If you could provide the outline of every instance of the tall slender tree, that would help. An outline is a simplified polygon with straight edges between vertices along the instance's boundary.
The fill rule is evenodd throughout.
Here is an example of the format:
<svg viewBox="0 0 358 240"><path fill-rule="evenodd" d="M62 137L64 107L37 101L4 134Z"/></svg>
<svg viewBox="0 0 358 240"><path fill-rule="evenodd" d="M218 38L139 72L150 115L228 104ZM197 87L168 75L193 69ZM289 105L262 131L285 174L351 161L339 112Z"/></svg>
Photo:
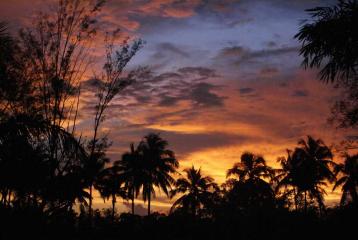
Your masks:
<svg viewBox="0 0 358 240"><path fill-rule="evenodd" d="M78 179L79 184L83 184L83 177L74 178L72 174L74 170L82 169L88 157L79 158L78 155L68 149L69 144L58 135L58 129L65 130L67 135L76 136L75 132L80 96L80 84L92 62L92 58L90 54L98 28L97 21L98 14L104 2L103 0L85 1L78 0L70 1L59 0L52 4L51 12L41 12L36 15L32 25L21 30L19 37L19 44L24 70L22 74L27 81L31 83L33 104L29 111L39 114L51 126L46 132L47 136L42 137L47 140L46 144L51 170L51 178L48 182L56 185L62 190L66 189L62 186L67 178ZM55 192L55 187L49 187L49 192L53 189L51 195L65 197L66 193ZM77 145L82 145L79 137ZM63 184L59 179L64 180Z"/></svg>
<svg viewBox="0 0 358 240"><path fill-rule="evenodd" d="M107 34L105 42L106 48L106 61L103 67L103 71L99 76L95 76L94 80L100 82L97 85L95 96L97 100L94 108L95 110L93 126L93 134L89 144L89 156L87 164L87 168L92 169L97 169L92 166L97 166L97 159L95 158L96 152L96 145L102 143L105 137L100 137L99 134L100 127L105 119L105 112L106 110L117 95L122 94L127 87L137 80L138 77L142 74L145 69L140 68L127 73L124 71L127 65L143 45L143 41L139 40L136 40L131 43L126 40L116 46L115 42L118 32L116 31L111 34ZM88 175L88 185L90 193L89 206L89 214L91 219L92 213L92 188L96 179L96 175L101 171L96 171L98 172Z"/></svg>
<svg viewBox="0 0 358 240"><path fill-rule="evenodd" d="M115 205L117 201L117 197L119 197L126 200L128 196L126 189L122 186L122 181L120 180L119 169L118 167L114 165L114 166L104 169L100 174L98 179L95 184L95 188L99 191L101 195L104 200L111 198L112 208L111 216L112 220L112 222L114 222L115 216Z"/></svg>
<svg viewBox="0 0 358 240"><path fill-rule="evenodd" d="M179 165L174 153L172 150L167 149L168 143L167 141L161 138L159 134L151 133L144 137L144 138L140 143L138 147L139 152L143 157L142 162L143 160L144 173L142 176L142 190L143 200L148 202L148 215L150 215L150 211L151 203L152 196L155 196L155 187L160 189L169 197L169 190L174 182L174 180L171 174L174 174Z"/></svg>
<svg viewBox="0 0 358 240"><path fill-rule="evenodd" d="M277 173L274 180L276 183L275 191L278 196L280 193L280 198L287 202L288 202L289 205L293 195L293 200L296 212L298 209L299 202L298 185L297 180L293 174L294 174L294 172L292 162L292 152L291 150L287 150L287 157L280 157L278 160L281 166L281 169L277 169L276 172Z"/></svg>
<svg viewBox="0 0 358 240"><path fill-rule="evenodd" d="M135 207L134 202L135 198L139 195L140 189L141 187L142 177L144 173L143 162L141 156L138 151L135 147L133 143L130 146L130 151L123 154L121 160L119 160L114 163L119 169L120 180L124 183L124 187L126 188L131 199L131 207L133 216L135 212Z"/></svg>

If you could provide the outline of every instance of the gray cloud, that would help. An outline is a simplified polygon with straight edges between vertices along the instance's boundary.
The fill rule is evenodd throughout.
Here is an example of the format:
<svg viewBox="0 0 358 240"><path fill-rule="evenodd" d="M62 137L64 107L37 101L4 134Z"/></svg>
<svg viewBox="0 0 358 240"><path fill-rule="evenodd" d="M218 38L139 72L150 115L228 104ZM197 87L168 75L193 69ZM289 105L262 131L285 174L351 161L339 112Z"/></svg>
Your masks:
<svg viewBox="0 0 358 240"><path fill-rule="evenodd" d="M138 137L143 136L151 132L160 133L160 135L170 143L169 148L175 150L176 153L179 153L178 158L182 159L190 153L207 149L214 147L219 147L238 144L239 143L246 143L251 140L249 137L236 134L228 134L219 132L203 133L186 133L171 131L158 131L157 129L153 129L146 126L135 126L137 127L130 128L126 127L121 133L119 138L126 139L127 142L121 144L123 148L127 149L131 140L131 137L135 136L134 143L139 141ZM118 144L119 140L114 143Z"/></svg>
<svg viewBox="0 0 358 240"><path fill-rule="evenodd" d="M103 86L104 83L99 79L94 78L90 78L92 79L87 80L83 82L82 81L81 87L86 90L91 91L95 90L93 89L98 89L98 88Z"/></svg>
<svg viewBox="0 0 358 240"><path fill-rule="evenodd" d="M187 75L191 75L195 74L203 78L217 77L216 76L215 70L209 68L203 67L185 67L183 68L178 69L178 72Z"/></svg>
<svg viewBox="0 0 358 240"><path fill-rule="evenodd" d="M186 67L180 68L176 71L157 74L150 72L141 76L136 82L121 93L120 97L115 98L114 102L110 106L111 110L107 115L107 119L117 118L127 111L134 109L153 106L170 107L176 106L180 101L186 101L190 103L192 108L223 107L226 97L220 96L217 92L222 90L223 86L208 82L217 76L215 69L200 67ZM85 82L84 86L86 91L92 92L94 88L100 84L99 80L92 79ZM88 99L84 99L85 104L81 109L86 112L93 111L93 102Z"/></svg>
<svg viewBox="0 0 358 240"><path fill-rule="evenodd" d="M279 72L278 68L274 67L266 67L260 70L260 72L261 75L270 75L275 74Z"/></svg>
<svg viewBox="0 0 358 240"><path fill-rule="evenodd" d="M161 106L168 107L176 105L177 103L180 99L181 98L175 97L174 97L166 95L162 95L160 98L160 100L158 104Z"/></svg>
<svg viewBox="0 0 358 240"><path fill-rule="evenodd" d="M190 57L190 54L183 50L179 47L171 43L166 42L164 43L160 43L156 45L157 50L160 50L154 55L157 57L161 56L164 53L162 52L173 54L179 55L179 56L187 58Z"/></svg>
<svg viewBox="0 0 358 240"><path fill-rule="evenodd" d="M309 95L308 91L304 90L295 90L292 95L292 96L297 97L307 97Z"/></svg>
<svg viewBox="0 0 358 240"><path fill-rule="evenodd" d="M219 147L237 144L249 141L248 137L233 134L217 133L205 133L191 134L187 134L172 132L161 132L162 136L166 139L171 143L172 143L171 147L179 153L185 155L194 152L215 147Z"/></svg>
<svg viewBox="0 0 358 240"><path fill-rule="evenodd" d="M265 58L275 57L291 53L298 53L299 49L299 47L288 47L271 49L266 49L255 51L245 48L241 46L234 46L230 47L227 47L222 49L219 53L217 57L219 59L227 59L232 60L234 64L239 65L243 63L246 63L255 62L260 59Z"/></svg>
<svg viewBox="0 0 358 240"><path fill-rule="evenodd" d="M243 88L240 88L239 91L240 94L243 95L249 94L254 92L255 90L255 89L247 87Z"/></svg>
<svg viewBox="0 0 358 240"><path fill-rule="evenodd" d="M190 94L190 98L197 104L203 106L211 107L214 106L222 106L225 98L221 97L211 91L218 88L219 87L208 83L203 82L195 85L194 85L192 90Z"/></svg>

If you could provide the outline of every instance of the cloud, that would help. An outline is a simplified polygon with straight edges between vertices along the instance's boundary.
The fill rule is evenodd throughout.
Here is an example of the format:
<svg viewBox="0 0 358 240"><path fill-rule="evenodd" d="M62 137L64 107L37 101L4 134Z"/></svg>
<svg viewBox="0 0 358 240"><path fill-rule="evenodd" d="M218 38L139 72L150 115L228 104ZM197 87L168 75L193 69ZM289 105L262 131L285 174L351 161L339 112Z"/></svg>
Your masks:
<svg viewBox="0 0 358 240"><path fill-rule="evenodd" d="M135 204L134 208L135 214L142 216L146 216L148 213L147 207L146 209L143 205L144 204ZM131 203L127 202L123 202L124 205L128 211L131 211L132 207Z"/></svg>
<svg viewBox="0 0 358 240"><path fill-rule="evenodd" d="M298 53L299 49L299 47L287 47L271 49L272 48L260 50L251 50L247 48L240 46L233 46L231 47L226 47L222 49L219 53L217 57L219 59L228 59L232 61L237 65L239 65L245 63L255 62L263 58L267 58L278 57L282 55L293 53Z"/></svg>
<svg viewBox="0 0 358 240"><path fill-rule="evenodd" d="M245 47L239 46L233 46L231 47L226 47L221 50L218 56L219 58L222 57L242 57L244 55L249 53L249 50L244 48Z"/></svg>
<svg viewBox="0 0 358 240"><path fill-rule="evenodd" d="M103 86L104 84L100 79L94 78L92 78L82 82L81 85L84 89L91 91L98 88Z"/></svg>
<svg viewBox="0 0 358 240"><path fill-rule="evenodd" d="M250 139L246 137L235 134L229 134L217 132L207 133L197 133L187 134L175 132L166 131L162 131L162 136L166 138L171 143L171 147L181 154L181 158L184 159L189 154L193 152L203 151L206 149L233 145L241 143L250 141Z"/></svg>
<svg viewBox="0 0 358 240"><path fill-rule="evenodd" d="M161 95L163 96L160 96L159 106L168 107L170 107L176 105L180 99L181 98L175 97L174 97L166 95Z"/></svg>
<svg viewBox="0 0 358 240"><path fill-rule="evenodd" d="M132 111L144 111L148 108L164 108L160 111L174 107L180 107L185 106L186 110L183 115L195 109L218 108L224 107L224 101L228 98L220 94L226 86L214 84L212 80L218 77L214 69L198 66L200 67L184 67L171 72L165 72L157 74L150 72L141 76L136 82L121 93L119 97L116 97L109 107L110 111L106 115L107 120L123 117ZM94 89L102 83L96 79L91 79L84 82L84 93L87 97L83 98L81 109L84 113L83 116L91 114L94 108L93 93ZM163 116L160 114L158 118L149 119L145 122L154 122L160 120L162 117L168 117L165 112Z"/></svg>
<svg viewBox="0 0 358 240"><path fill-rule="evenodd" d="M168 66L175 65L177 65L179 61L180 62L188 60L190 60L191 56L191 55L188 51L188 47L186 46L180 46L176 44L167 42L160 42L151 47L150 51L154 52L149 57L146 64L150 64L151 68L155 70L159 70L163 71L163 69L168 69Z"/></svg>
<svg viewBox="0 0 358 240"><path fill-rule="evenodd" d="M178 69L178 72L187 75L197 75L203 78L217 77L215 70L209 68L203 67L185 67L183 68Z"/></svg>
<svg viewBox="0 0 358 240"><path fill-rule="evenodd" d="M195 8L202 2L199 0L183 0L179 1L173 0L152 0L145 3L141 2L138 6L138 11L142 13L143 14L152 15L156 15L164 17L183 18L189 17L195 14Z"/></svg>
<svg viewBox="0 0 358 240"><path fill-rule="evenodd" d="M248 52L246 56L245 57L249 59L251 58L255 58L268 57L276 56L289 53L296 53L299 51L299 47L283 47L285 48L268 49L264 49L264 50Z"/></svg>
<svg viewBox="0 0 358 240"><path fill-rule="evenodd" d="M241 95L245 95L253 93L255 90L255 89L247 87L245 88L241 88L240 87L239 92Z"/></svg>
<svg viewBox="0 0 358 240"><path fill-rule="evenodd" d="M292 95L292 96L297 97L306 97L310 94L305 90L295 90Z"/></svg>
<svg viewBox="0 0 358 240"><path fill-rule="evenodd" d="M260 70L260 75L263 76L270 76L275 75L279 72L278 68L274 67L266 67Z"/></svg>
<svg viewBox="0 0 358 240"><path fill-rule="evenodd" d="M225 98L226 97L222 97L212 92L212 90L217 89L218 87L214 85L207 83L199 83L195 85L194 85L192 90L189 96L192 101L196 104L200 106L210 107L221 106L223 105L223 102Z"/></svg>
<svg viewBox="0 0 358 240"><path fill-rule="evenodd" d="M267 43L266 41L266 46L270 48L277 47L277 43L274 41L268 41Z"/></svg>
<svg viewBox="0 0 358 240"><path fill-rule="evenodd" d="M171 43L165 42L166 43L161 43L157 44L157 47L156 47L158 51L155 56L158 57L162 54L163 51L170 54L175 54L186 58L190 57L190 54L178 47Z"/></svg>

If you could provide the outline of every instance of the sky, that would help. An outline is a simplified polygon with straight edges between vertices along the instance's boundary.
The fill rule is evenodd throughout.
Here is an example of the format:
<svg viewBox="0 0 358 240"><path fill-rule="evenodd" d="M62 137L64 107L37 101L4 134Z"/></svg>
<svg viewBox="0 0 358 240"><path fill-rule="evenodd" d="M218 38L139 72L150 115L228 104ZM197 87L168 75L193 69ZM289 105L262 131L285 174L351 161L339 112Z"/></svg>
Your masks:
<svg viewBox="0 0 358 240"><path fill-rule="evenodd" d="M333 0L145 0L109 0L100 16L106 28L113 29L120 27L122 34L137 38L143 39L146 43L130 64L129 69L145 65L152 71L126 94L117 98L109 109L102 130L109 137L113 144L108 153L112 160L120 159L121 154L129 149L129 144L139 142L144 135L150 132L160 133L169 143L169 148L175 151L181 169L194 166L221 183L225 181L226 170L239 160L242 153L247 150L264 156L270 166L278 167L277 158L285 155L286 149L293 149L297 144L298 140L308 135L323 139L328 146L345 139L353 134L352 130L338 129L327 121L330 116L330 109L340 94L338 90L319 81L317 77L317 70L306 70L301 67L302 59L299 55L300 44L293 38L304 20L310 18L304 9L335 4ZM46 1L8 0L0 0L0 11L2 20L7 20L13 29L25 24L32 15L34 10L45 5ZM159 193L153 204L154 210L167 211L172 202ZM79 126L85 133L91 124L91 119L86 118L86 104L82 104L84 110ZM340 197L339 192L332 193L328 190L327 202L336 202ZM147 211L138 199L137 211L141 213ZM103 201L97 197L96 202L98 207L103 207ZM127 202L120 208L126 210Z"/></svg>

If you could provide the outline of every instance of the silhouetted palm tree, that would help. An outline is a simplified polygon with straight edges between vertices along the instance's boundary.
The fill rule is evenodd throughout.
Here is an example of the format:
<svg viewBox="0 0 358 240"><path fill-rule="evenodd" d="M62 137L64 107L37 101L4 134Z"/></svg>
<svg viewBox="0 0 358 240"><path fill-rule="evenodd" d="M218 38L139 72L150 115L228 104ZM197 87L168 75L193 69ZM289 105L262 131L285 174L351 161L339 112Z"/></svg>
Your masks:
<svg viewBox="0 0 358 240"><path fill-rule="evenodd" d="M298 210L298 190L297 188L298 184L294 181L298 180L293 176L292 165L292 152L291 150L287 150L287 157L280 157L278 160L281 166L281 169L277 169L276 171L276 175L274 181L278 183L277 184L275 188L276 194L280 193L284 188L283 194L278 198L280 198L285 201L288 202L290 201L290 198L293 194L293 198L295 209L296 210Z"/></svg>
<svg viewBox="0 0 358 240"><path fill-rule="evenodd" d="M307 140L301 139L298 143L299 145L288 159L287 159L283 170L287 172L285 177L282 178L278 186L285 186L290 185L298 190L296 194L303 194L304 198L304 205L305 213L307 210L307 193L311 199L317 200L320 208L324 207L323 198L323 194L325 194L324 186L327 186L326 180L332 182L335 178L333 173L329 167L336 165L332 160L333 156L330 148L325 145L323 141L319 139L315 139L308 135Z"/></svg>
<svg viewBox="0 0 358 240"><path fill-rule="evenodd" d="M341 174L343 175L336 181L336 182L333 188L334 191L337 187L342 187L342 195L341 199L340 204L343 205L347 202L347 198L349 195L351 199L354 204L358 204L358 196L357 192L358 182L358 154L353 155L351 156L347 154L345 158L345 160L344 164L338 164L335 169L335 171L334 171L336 175Z"/></svg>
<svg viewBox="0 0 358 240"><path fill-rule="evenodd" d="M32 116L25 114L17 114L0 123L0 167L2 172L1 176L0 185L6 184L3 186L11 192L19 195L35 202L40 202L43 209L50 213L54 210L63 209L70 209L76 200L82 201L83 197L83 192L82 163L85 158L85 152L82 146L73 135L69 133L59 126L55 128L51 125L39 115ZM52 160L48 151L47 138L47 134L50 129L57 134L59 148L66 154L64 158L58 158L55 165ZM64 156L59 153L58 156Z"/></svg>
<svg viewBox="0 0 358 240"><path fill-rule="evenodd" d="M128 195L125 188L121 186L123 185L122 184L119 173L119 169L118 167L114 165L114 166L104 169L100 174L95 184L95 188L99 191L101 195L104 200L111 198L112 204L112 211L111 215L112 219L112 222L114 222L116 200L118 196L122 198L123 199L127 199Z"/></svg>
<svg viewBox="0 0 358 240"><path fill-rule="evenodd" d="M239 181L243 181L264 178L272 179L274 175L274 170L270 167L266 165L266 161L263 157L249 152L246 152L242 154L241 158L241 162L235 163L233 167L227 171L227 177L229 177L233 175L238 177Z"/></svg>
<svg viewBox="0 0 358 240"><path fill-rule="evenodd" d="M109 145L107 142L107 138L103 138L95 141L90 141L87 147L89 152L88 157L84 164L83 172L85 180L89 189L89 216L91 221L92 215L92 211L93 191L93 187L100 175L104 169L107 162L109 162L109 158L106 157L106 151Z"/></svg>
<svg viewBox="0 0 358 240"><path fill-rule="evenodd" d="M168 142L160 137L159 134L152 133L147 135L146 135L139 145L138 150L142 157L144 173L141 180L143 199L144 201L148 201L148 215L150 215L150 208L151 198L154 194L155 197L155 187L157 187L163 191L169 197L169 189L174 182L174 180L171 174L175 173L179 165L172 150L167 149Z"/></svg>
<svg viewBox="0 0 358 240"><path fill-rule="evenodd" d="M229 189L226 194L230 205L235 208L239 207L239 208L251 211L252 209L256 209L264 207L271 207L274 202L274 193L269 183L264 180L265 179L271 181L273 180L275 171L270 167L266 165L265 159L261 156L248 152L246 152L241 155L241 161L234 164L233 168L229 169L227 172L227 178L233 175L238 177L238 181L235 179L228 179L226 184Z"/></svg>
<svg viewBox="0 0 358 240"><path fill-rule="evenodd" d="M140 191L141 185L141 180L144 173L143 161L141 156L135 148L133 143L130 146L130 151L123 154L122 159L114 163L119 169L119 176L124 185L127 190L132 202L132 213L134 216L134 200L138 195Z"/></svg>
<svg viewBox="0 0 358 240"><path fill-rule="evenodd" d="M183 207L183 209L195 216L200 208L208 202L215 189L219 188L214 181L214 179L208 176L203 176L200 169L195 169L193 165L192 167L184 170L186 176L178 179L174 184L175 188L171 193L171 197L172 197L178 194L183 194L174 202L170 211L173 211L179 206Z"/></svg>

